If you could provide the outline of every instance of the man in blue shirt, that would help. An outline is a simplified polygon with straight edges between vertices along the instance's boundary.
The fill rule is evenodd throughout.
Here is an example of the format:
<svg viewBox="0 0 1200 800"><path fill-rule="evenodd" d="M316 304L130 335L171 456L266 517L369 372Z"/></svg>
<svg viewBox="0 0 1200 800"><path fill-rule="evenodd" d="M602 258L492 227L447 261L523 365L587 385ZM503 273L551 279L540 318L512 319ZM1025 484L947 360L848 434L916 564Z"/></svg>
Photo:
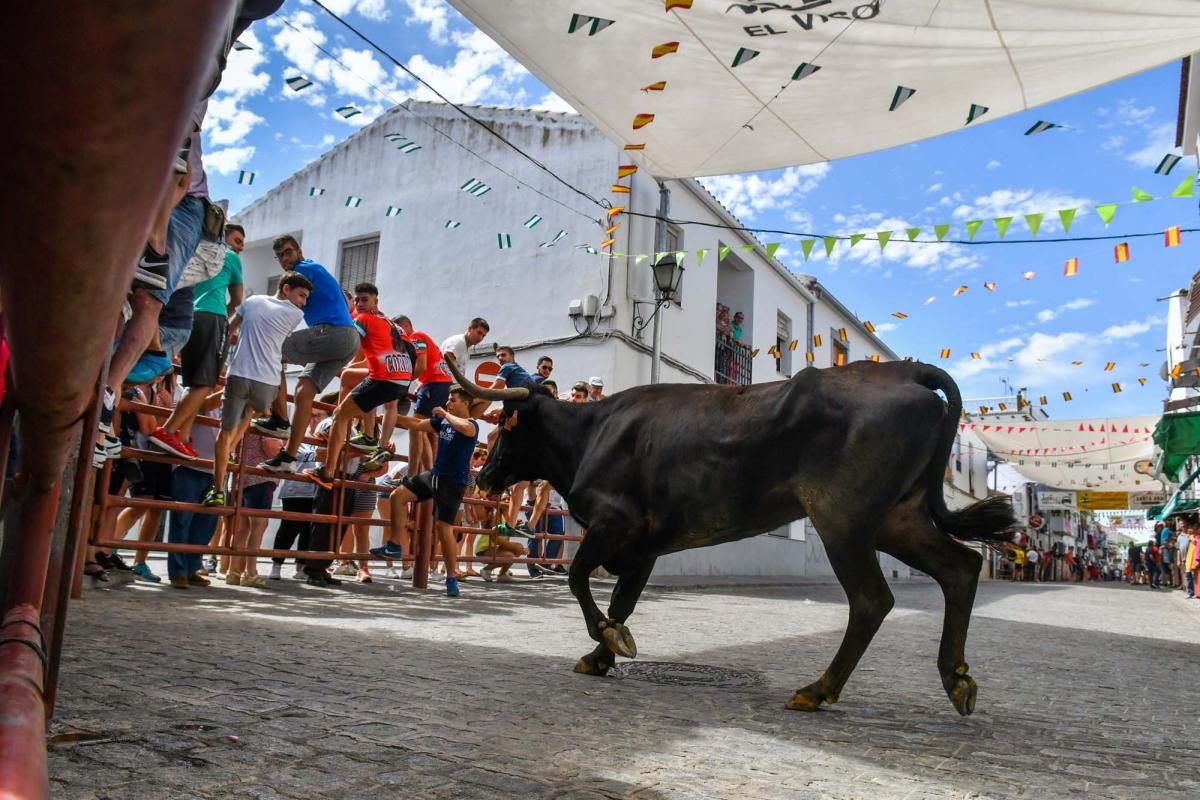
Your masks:
<svg viewBox="0 0 1200 800"><path fill-rule="evenodd" d="M287 445L278 455L259 464L260 468L279 473L295 472L295 457L311 418L312 402L354 357L359 348L360 337L352 319L340 284L322 265L304 258L300 245L294 237L285 234L273 242L275 257L284 271L300 273L314 286L303 309L306 327L289 334L283 345L283 363L306 365L297 380L291 424L287 420L286 379L281 375L280 390L270 417L253 419L252 426L262 434L287 440Z"/></svg>
<svg viewBox="0 0 1200 800"><path fill-rule="evenodd" d="M449 597L459 597L457 558L458 545L452 527L459 511L470 476L470 462L477 441L479 426L470 416L470 397L456 384L451 386L446 407L435 407L431 418L424 419L408 416L398 417L395 424L408 430L435 434L438 439L437 455L432 469L415 476L406 476L390 496L390 526L383 545L369 551L378 558L398 560L404 555L397 542L407 526L408 517L407 504L434 499L436 526L446 570L446 590Z"/></svg>

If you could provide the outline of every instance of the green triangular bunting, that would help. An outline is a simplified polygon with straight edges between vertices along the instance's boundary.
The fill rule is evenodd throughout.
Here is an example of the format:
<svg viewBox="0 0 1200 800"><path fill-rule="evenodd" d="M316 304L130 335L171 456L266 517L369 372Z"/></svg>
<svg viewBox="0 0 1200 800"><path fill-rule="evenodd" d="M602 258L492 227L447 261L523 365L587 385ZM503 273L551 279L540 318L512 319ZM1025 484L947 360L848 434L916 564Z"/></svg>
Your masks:
<svg viewBox="0 0 1200 800"><path fill-rule="evenodd" d="M938 224L934 226L936 237L939 242L943 240L949 231L951 226L950 224Z"/></svg>
<svg viewBox="0 0 1200 800"><path fill-rule="evenodd" d="M656 265L661 262L663 258L664 258L671 253L667 251L662 252L655 252L652 264Z"/></svg>
<svg viewBox="0 0 1200 800"><path fill-rule="evenodd" d="M851 247L854 246L865 238L866 234L851 234L849 238Z"/></svg>
<svg viewBox="0 0 1200 800"><path fill-rule="evenodd" d="M1132 200L1136 203L1150 201L1154 199L1153 196L1137 187L1132 187Z"/></svg>
<svg viewBox="0 0 1200 800"><path fill-rule="evenodd" d="M920 234L920 228L918 227L906 228L906 232L909 242L914 241Z"/></svg>
<svg viewBox="0 0 1200 800"><path fill-rule="evenodd" d="M890 231L881 231L876 234L878 239L880 250L884 250L892 235Z"/></svg>
<svg viewBox="0 0 1200 800"><path fill-rule="evenodd" d="M696 251L697 266L701 265L704 259L710 250L709 248L698 248Z"/></svg>
<svg viewBox="0 0 1200 800"><path fill-rule="evenodd" d="M1004 238L1013 218L1010 215L1005 217L998 217L993 220L1000 238Z"/></svg>
<svg viewBox="0 0 1200 800"><path fill-rule="evenodd" d="M1063 209L1058 211L1058 214L1063 225L1065 231L1069 231L1072 223L1077 213L1077 209Z"/></svg>
<svg viewBox="0 0 1200 800"><path fill-rule="evenodd" d="M973 240L976 234L983 223L983 220L967 220L965 223L965 227L967 231L969 240Z"/></svg>
<svg viewBox="0 0 1200 800"><path fill-rule="evenodd" d="M829 237L824 237L824 243L827 256L831 256L832 253L837 243L837 237L827 236Z"/></svg>
<svg viewBox="0 0 1200 800"><path fill-rule="evenodd" d="M1112 203L1095 206L1096 213L1100 216L1106 227L1110 224L1115 215L1118 205L1118 204Z"/></svg>
<svg viewBox="0 0 1200 800"><path fill-rule="evenodd" d="M722 246L719 248L718 257L718 261L724 260L732 248L729 246Z"/></svg>
<svg viewBox="0 0 1200 800"><path fill-rule="evenodd" d="M803 258L807 261L815 244L816 239L804 239L801 243Z"/></svg>
<svg viewBox="0 0 1200 800"><path fill-rule="evenodd" d="M1193 174L1186 178L1173 190L1171 196L1177 198L1189 198L1194 196L1194 187L1196 176Z"/></svg>
<svg viewBox="0 0 1200 800"><path fill-rule="evenodd" d="M1023 215L1032 236L1036 237L1045 214L1039 212Z"/></svg>
<svg viewBox="0 0 1200 800"><path fill-rule="evenodd" d="M777 241L772 243L768 243L765 248L768 258L773 258L780 245Z"/></svg>

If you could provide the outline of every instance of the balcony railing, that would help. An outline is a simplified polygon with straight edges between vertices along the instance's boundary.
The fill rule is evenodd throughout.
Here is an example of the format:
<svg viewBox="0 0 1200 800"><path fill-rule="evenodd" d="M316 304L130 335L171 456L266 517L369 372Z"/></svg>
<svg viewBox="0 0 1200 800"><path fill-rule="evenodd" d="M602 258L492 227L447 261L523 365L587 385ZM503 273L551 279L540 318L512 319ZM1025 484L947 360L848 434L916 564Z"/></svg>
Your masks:
<svg viewBox="0 0 1200 800"><path fill-rule="evenodd" d="M738 385L749 385L752 381L752 367L751 350L736 341L730 336L718 333L716 339L714 369L714 379L717 384Z"/></svg>

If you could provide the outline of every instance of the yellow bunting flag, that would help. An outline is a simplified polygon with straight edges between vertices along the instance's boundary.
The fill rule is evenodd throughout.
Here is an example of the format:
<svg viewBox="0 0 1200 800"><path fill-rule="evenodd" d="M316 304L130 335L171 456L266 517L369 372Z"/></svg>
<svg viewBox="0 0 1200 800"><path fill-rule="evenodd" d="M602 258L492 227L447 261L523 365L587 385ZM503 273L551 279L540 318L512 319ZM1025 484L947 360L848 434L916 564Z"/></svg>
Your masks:
<svg viewBox="0 0 1200 800"><path fill-rule="evenodd" d="M650 113L640 113L635 116L631 127L635 130L639 129L649 124L654 121L655 115Z"/></svg>
<svg viewBox="0 0 1200 800"><path fill-rule="evenodd" d="M691 8L693 4L693 0L664 0L666 13L676 9L682 9L686 10Z"/></svg>
<svg viewBox="0 0 1200 800"><path fill-rule="evenodd" d="M1036 272L1031 270L1023 273L1023 277L1027 280L1032 280L1036 273Z"/></svg>
<svg viewBox="0 0 1200 800"><path fill-rule="evenodd" d="M951 350L950 348L943 348L940 352L940 359L946 359L950 358Z"/></svg>
<svg viewBox="0 0 1200 800"><path fill-rule="evenodd" d="M611 192L614 193L630 194L631 191L629 187L617 184L613 184L611 187Z"/></svg>
<svg viewBox="0 0 1200 800"><path fill-rule="evenodd" d="M1181 231L1180 226L1174 226L1165 230L1165 247L1173 247L1178 246L1181 242Z"/></svg>
<svg viewBox="0 0 1200 800"><path fill-rule="evenodd" d="M639 143L637 144L628 144L624 145L623 150L628 151L640 151L645 149L645 143Z"/></svg>
<svg viewBox="0 0 1200 800"><path fill-rule="evenodd" d="M1113 393L1119 393L1122 391L1121 387L1119 383L1115 382L1111 384Z"/></svg>
<svg viewBox="0 0 1200 800"><path fill-rule="evenodd" d="M1002 402L998 404L998 409L1002 412L1007 410L1007 404Z"/></svg>
<svg viewBox="0 0 1200 800"><path fill-rule="evenodd" d="M610 238L601 243L600 248L606 248L610 247L615 243L615 239Z"/></svg>
<svg viewBox="0 0 1200 800"><path fill-rule="evenodd" d="M799 341L798 339L793 339L789 344L789 350L792 352L796 351L798 347Z"/></svg>
<svg viewBox="0 0 1200 800"><path fill-rule="evenodd" d="M848 334L846 328L843 327L838 329L839 338L843 343L848 342Z"/></svg>
<svg viewBox="0 0 1200 800"><path fill-rule="evenodd" d="M892 316L898 319L905 319L908 315L903 312L896 311L898 312L892 312Z"/></svg>
<svg viewBox="0 0 1200 800"><path fill-rule="evenodd" d="M768 354L776 358L780 358L781 356L779 351L776 345L772 345L768 350Z"/></svg>
<svg viewBox="0 0 1200 800"><path fill-rule="evenodd" d="M814 363L815 359L815 354L812 352L806 352L805 357L807 363Z"/></svg>
<svg viewBox="0 0 1200 800"><path fill-rule="evenodd" d="M1172 379L1177 379L1181 376L1182 372L1182 363L1177 363L1171 370L1169 374Z"/></svg>
<svg viewBox="0 0 1200 800"><path fill-rule="evenodd" d="M845 366L846 362L846 354L842 352L835 353L834 362L835 366L840 367Z"/></svg>
<svg viewBox="0 0 1200 800"><path fill-rule="evenodd" d="M994 292L996 287L996 282L984 281L983 285L986 290Z"/></svg>
<svg viewBox="0 0 1200 800"><path fill-rule="evenodd" d="M756 348L752 350L751 355L752 358L756 357L759 354L759 350L760 349Z"/></svg>
<svg viewBox="0 0 1200 800"><path fill-rule="evenodd" d="M1066 261L1064 269L1064 276L1075 276L1078 272L1078 258L1071 258Z"/></svg>
<svg viewBox="0 0 1200 800"><path fill-rule="evenodd" d="M1074 360L1070 363L1072 363L1072 365L1079 366L1083 364L1083 361L1079 360Z"/></svg>
<svg viewBox="0 0 1200 800"><path fill-rule="evenodd" d="M873 324L869 321L865 321L863 324L867 331L873 334L876 332Z"/></svg>
<svg viewBox="0 0 1200 800"><path fill-rule="evenodd" d="M815 334L813 337L813 347L818 348L822 346L822 336L819 334Z"/></svg>
<svg viewBox="0 0 1200 800"><path fill-rule="evenodd" d="M672 41L657 45L652 48L652 58L656 59L667 55L676 53L679 48L679 41Z"/></svg>
<svg viewBox="0 0 1200 800"><path fill-rule="evenodd" d="M1122 263L1128 261L1130 258L1130 248L1128 242L1122 242L1124 243L1117 244L1114 249L1116 263Z"/></svg>
<svg viewBox="0 0 1200 800"><path fill-rule="evenodd" d="M1065 391L1062 393L1064 401L1070 402L1072 399L1071 395L1069 391Z"/></svg>
<svg viewBox="0 0 1200 800"><path fill-rule="evenodd" d="M869 360L876 363L880 362L880 357L878 354L874 354L869 357Z"/></svg>
<svg viewBox="0 0 1200 800"><path fill-rule="evenodd" d="M661 91L665 90L667 84L666 81L658 81L642 87L641 91L648 93L652 91Z"/></svg>
<svg viewBox="0 0 1200 800"><path fill-rule="evenodd" d="M977 352L972 352L969 357L973 360L981 360L982 358L981 354Z"/></svg>
<svg viewBox="0 0 1200 800"><path fill-rule="evenodd" d="M617 178L620 179L635 174L638 170L637 165L631 164L626 165L618 165Z"/></svg>
<svg viewBox="0 0 1200 800"><path fill-rule="evenodd" d="M1104 367L1104 371L1110 372L1114 370L1116 363L1111 361L1106 363L1106 366Z"/></svg>
<svg viewBox="0 0 1200 800"><path fill-rule="evenodd" d="M953 296L957 297L964 293L968 290L968 285L962 285L953 292Z"/></svg>
<svg viewBox="0 0 1200 800"><path fill-rule="evenodd" d="M1040 396L1039 399L1039 405L1043 406L1048 405L1048 398L1045 396Z"/></svg>
<svg viewBox="0 0 1200 800"><path fill-rule="evenodd" d="M1139 384L1140 385L1144 386L1148 380L1144 377L1140 377L1137 379Z"/></svg>
<svg viewBox="0 0 1200 800"><path fill-rule="evenodd" d="M990 411L989 407L985 406L980 406L978 411L982 414L986 414Z"/></svg>
<svg viewBox="0 0 1200 800"><path fill-rule="evenodd" d="M620 223L617 223L606 229L605 234L610 236L620 227Z"/></svg>

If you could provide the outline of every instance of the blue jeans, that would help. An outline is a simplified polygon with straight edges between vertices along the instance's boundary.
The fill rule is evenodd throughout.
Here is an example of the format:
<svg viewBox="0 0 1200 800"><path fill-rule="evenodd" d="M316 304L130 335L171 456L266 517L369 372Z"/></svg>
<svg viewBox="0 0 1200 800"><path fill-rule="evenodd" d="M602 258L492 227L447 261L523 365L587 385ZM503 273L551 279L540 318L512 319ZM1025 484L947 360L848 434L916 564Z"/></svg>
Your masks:
<svg viewBox="0 0 1200 800"><path fill-rule="evenodd" d="M1195 571L1189 571L1185 573L1186 577L1187 597L1195 597Z"/></svg>
<svg viewBox="0 0 1200 800"><path fill-rule="evenodd" d="M169 358L179 354L187 342L190 337L191 330L171 327L159 327L159 334L163 350Z"/></svg>
<svg viewBox="0 0 1200 800"><path fill-rule="evenodd" d="M530 542L529 558L537 558L544 557L548 559L559 559L563 545L563 540L549 540L535 539ZM548 506L547 511L539 522L535 532L562 535L565 531L564 517L548 513L555 509ZM531 576L537 574L533 564L528 564L528 571Z"/></svg>
<svg viewBox="0 0 1200 800"><path fill-rule="evenodd" d="M205 206L200 198L188 195L184 197L172 211L169 221L167 235L167 246L169 261L169 274L166 289L149 291L165 306L178 284L186 266L191 259L201 238L205 216Z"/></svg>
<svg viewBox="0 0 1200 800"><path fill-rule="evenodd" d="M203 545L208 544L216 528L218 516L211 514L200 514L189 511L180 512L173 510L169 512L168 543ZM176 502L191 503L201 503L206 492L213 486L211 474L185 467L178 467L172 473L172 497ZM198 571L202 565L201 554L171 552L168 556L168 578L185 577Z"/></svg>

